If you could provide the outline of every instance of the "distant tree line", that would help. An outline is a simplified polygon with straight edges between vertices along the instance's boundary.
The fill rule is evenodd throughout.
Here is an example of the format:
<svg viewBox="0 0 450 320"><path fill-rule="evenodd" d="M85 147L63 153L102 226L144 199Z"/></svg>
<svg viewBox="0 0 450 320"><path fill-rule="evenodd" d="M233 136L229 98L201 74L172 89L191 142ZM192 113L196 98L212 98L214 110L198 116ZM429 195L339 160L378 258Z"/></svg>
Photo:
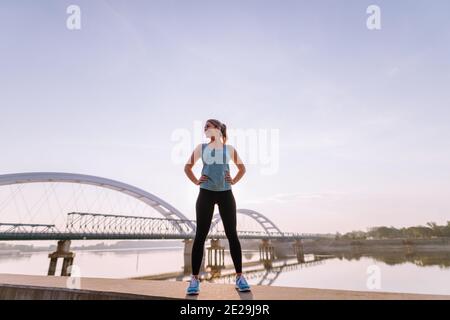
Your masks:
<svg viewBox="0 0 450 320"><path fill-rule="evenodd" d="M424 226L416 226L400 228L400 229L393 227L381 226L369 228L367 232L361 231L354 231L343 234L336 233L335 239L387 239L412 238L421 238L425 239L434 238L450 237L450 221L447 221L447 225L438 225L434 222L429 222Z"/></svg>

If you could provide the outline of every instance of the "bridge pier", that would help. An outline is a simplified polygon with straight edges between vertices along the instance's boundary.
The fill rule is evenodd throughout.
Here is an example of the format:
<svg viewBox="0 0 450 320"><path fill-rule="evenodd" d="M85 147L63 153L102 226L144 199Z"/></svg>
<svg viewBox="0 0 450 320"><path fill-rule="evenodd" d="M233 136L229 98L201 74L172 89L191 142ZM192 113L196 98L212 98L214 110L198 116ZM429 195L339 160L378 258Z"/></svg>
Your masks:
<svg viewBox="0 0 450 320"><path fill-rule="evenodd" d="M264 268L269 270L272 269L273 265L273 260L262 260Z"/></svg>
<svg viewBox="0 0 450 320"><path fill-rule="evenodd" d="M76 253L70 252L70 248L71 240L59 240L57 246L57 250L54 252L49 254L50 262L48 272L48 276L55 276L57 263L58 258L63 258L63 263L61 272L61 276L70 276L70 272L68 272L69 267L73 265L73 261Z"/></svg>
<svg viewBox="0 0 450 320"><path fill-rule="evenodd" d="M299 262L304 262L304 253L303 244L301 240L302 239L298 239L294 241L293 246L295 255L296 255Z"/></svg>
<svg viewBox="0 0 450 320"><path fill-rule="evenodd" d="M207 248L208 254L208 266L217 267L215 268L224 266L224 248L220 243L220 239L211 239L210 242L210 247Z"/></svg>
<svg viewBox="0 0 450 320"><path fill-rule="evenodd" d="M274 247L271 242L270 239L262 239L262 241L259 247L260 259L261 260L265 261L268 260L273 260L275 255L274 254Z"/></svg>

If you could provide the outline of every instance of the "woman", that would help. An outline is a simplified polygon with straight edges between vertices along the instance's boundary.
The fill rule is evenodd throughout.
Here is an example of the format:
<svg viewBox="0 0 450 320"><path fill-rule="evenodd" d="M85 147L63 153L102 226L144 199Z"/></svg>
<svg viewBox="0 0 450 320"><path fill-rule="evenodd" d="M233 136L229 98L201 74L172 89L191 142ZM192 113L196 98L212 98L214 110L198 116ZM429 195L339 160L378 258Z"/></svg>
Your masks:
<svg viewBox="0 0 450 320"><path fill-rule="evenodd" d="M231 187L241 179L246 170L236 150L231 146L225 146L227 138L226 125L215 119L208 119L204 128L205 136L209 138L211 142L200 144L196 147L185 166L185 173L193 183L200 186L198 197L196 203L196 219L197 225L195 238L193 244L191 260L192 268L192 274L187 294L199 294L199 270L203 258L204 244L210 228L215 204L218 205L225 232L229 242L230 250L236 273L236 288L240 291L250 291L250 287L242 274L242 256L241 247L236 228L236 203ZM201 156L203 167L200 179L196 178L192 171L192 167ZM235 177L231 179L228 161L231 157L239 170Z"/></svg>

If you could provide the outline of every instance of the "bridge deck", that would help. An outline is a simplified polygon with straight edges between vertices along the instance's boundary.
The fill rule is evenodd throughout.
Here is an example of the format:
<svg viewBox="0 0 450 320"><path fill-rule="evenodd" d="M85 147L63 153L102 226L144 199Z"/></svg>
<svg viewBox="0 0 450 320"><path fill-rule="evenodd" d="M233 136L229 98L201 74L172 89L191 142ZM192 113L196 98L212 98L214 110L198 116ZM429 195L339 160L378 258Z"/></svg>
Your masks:
<svg viewBox="0 0 450 320"><path fill-rule="evenodd" d="M38 241L47 240L56 240L54 241L63 240L178 240L193 239L195 238L195 234L146 234L128 234L86 233L37 233L0 233L0 241L15 241L40 240ZM247 239L260 240L264 239L277 240L287 240L311 239L313 237L288 236L264 234L256 235L242 234L238 232L239 239ZM227 239L226 234L208 234L207 239Z"/></svg>
<svg viewBox="0 0 450 320"><path fill-rule="evenodd" d="M368 292L299 288L271 286L252 286L252 292L240 293L235 290L233 285L221 284L202 283L200 296L194 297L185 296L187 282L140 280L93 278L81 278L81 290L75 289L68 289L66 285L68 277L39 276L0 274L0 299L127 299L194 299L203 300L207 299L230 300L246 300L250 299L259 300L300 300L323 299L392 299L396 300L413 299L441 299L450 300L450 296L378 292Z"/></svg>

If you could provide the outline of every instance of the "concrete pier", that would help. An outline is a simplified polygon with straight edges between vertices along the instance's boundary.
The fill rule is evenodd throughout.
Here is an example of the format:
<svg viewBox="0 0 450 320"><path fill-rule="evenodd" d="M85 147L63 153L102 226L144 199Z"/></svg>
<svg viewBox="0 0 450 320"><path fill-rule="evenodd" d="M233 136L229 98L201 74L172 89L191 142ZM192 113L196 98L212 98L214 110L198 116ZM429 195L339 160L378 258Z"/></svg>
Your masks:
<svg viewBox="0 0 450 320"><path fill-rule="evenodd" d="M63 259L63 263L61 271L61 276L70 276L70 268L73 264L75 253L70 252L70 248L71 240L59 240L57 246L57 250L49 255L50 261L48 272L48 276L54 276L56 272L57 261L59 257Z"/></svg>
<svg viewBox="0 0 450 320"><path fill-rule="evenodd" d="M211 239L210 241L210 245L207 249L208 255L208 266L224 266L224 246L221 245L220 240L221 239Z"/></svg>
<svg viewBox="0 0 450 320"><path fill-rule="evenodd" d="M368 300L372 299L383 300L405 300L409 299L416 300L429 299L450 300L450 295L435 295L379 292L373 291L369 292L285 287L275 286L252 286L252 291L239 293L232 284L217 284L202 282L200 296L185 296L185 291L188 281L166 281L94 278L79 278L79 288L71 289L68 285L71 281L71 277L34 276L26 275L0 274L0 299L69 300L88 300L99 299L103 300L134 299L163 299L228 300L317 300L328 299L346 300L361 299Z"/></svg>
<svg viewBox="0 0 450 320"><path fill-rule="evenodd" d="M299 262L304 262L305 260L304 256L304 252L303 245L301 240L295 240L295 241L293 244L294 251L297 258Z"/></svg>
<svg viewBox="0 0 450 320"><path fill-rule="evenodd" d="M261 242L260 247L259 245L260 260L273 260L275 257L275 252L273 244L272 244L270 239L262 239Z"/></svg>

